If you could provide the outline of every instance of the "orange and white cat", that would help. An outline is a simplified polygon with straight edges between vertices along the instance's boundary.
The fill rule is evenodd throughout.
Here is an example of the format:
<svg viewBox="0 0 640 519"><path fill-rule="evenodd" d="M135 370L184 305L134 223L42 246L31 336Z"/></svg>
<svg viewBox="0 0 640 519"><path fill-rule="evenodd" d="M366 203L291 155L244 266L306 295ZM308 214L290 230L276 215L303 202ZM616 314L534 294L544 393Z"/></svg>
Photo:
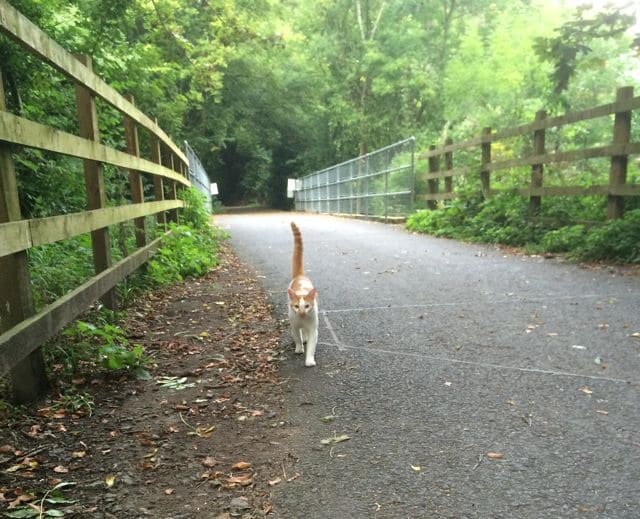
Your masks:
<svg viewBox="0 0 640 519"><path fill-rule="evenodd" d="M303 246L301 233L295 223L291 222L294 241L292 279L288 287L288 311L291 329L296 348L295 353L305 353L305 366L310 367L315 366L315 353L318 337L318 306L317 291L309 278L305 276L303 265Z"/></svg>

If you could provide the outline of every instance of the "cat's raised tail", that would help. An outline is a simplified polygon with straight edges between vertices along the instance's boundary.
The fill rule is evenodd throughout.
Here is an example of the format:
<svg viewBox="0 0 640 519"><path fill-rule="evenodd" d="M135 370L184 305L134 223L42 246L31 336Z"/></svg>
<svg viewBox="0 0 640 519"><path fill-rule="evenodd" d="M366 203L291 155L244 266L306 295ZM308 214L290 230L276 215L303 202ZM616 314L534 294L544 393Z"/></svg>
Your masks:
<svg viewBox="0 0 640 519"><path fill-rule="evenodd" d="M295 223L291 221L291 227L293 235L294 241L293 257L292 266L292 278L295 278L299 276L304 276L303 259L303 245L301 233L299 229Z"/></svg>

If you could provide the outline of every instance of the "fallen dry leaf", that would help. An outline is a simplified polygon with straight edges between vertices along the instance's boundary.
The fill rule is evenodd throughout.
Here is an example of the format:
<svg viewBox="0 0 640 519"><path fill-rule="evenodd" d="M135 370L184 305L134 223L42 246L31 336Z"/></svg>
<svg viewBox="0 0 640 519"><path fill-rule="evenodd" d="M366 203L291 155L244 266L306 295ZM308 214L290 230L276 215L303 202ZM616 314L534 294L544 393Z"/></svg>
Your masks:
<svg viewBox="0 0 640 519"><path fill-rule="evenodd" d="M144 458L153 459L156 455L158 451L158 448L153 448L148 454L144 455Z"/></svg>
<svg viewBox="0 0 640 519"><path fill-rule="evenodd" d="M109 488L113 487L115 483L116 477L115 475L110 475L112 476L107 476L105 479L105 483L108 488Z"/></svg>
<svg viewBox="0 0 640 519"><path fill-rule="evenodd" d="M274 486L282 482L282 478L278 477L273 480L271 480L268 482L269 486Z"/></svg>
<svg viewBox="0 0 640 519"><path fill-rule="evenodd" d="M503 453L497 452L487 452L486 455L489 459L503 459L504 457Z"/></svg>
<svg viewBox="0 0 640 519"><path fill-rule="evenodd" d="M13 509L19 506L23 503L27 503L35 499L35 495L28 493L25 493L18 495L16 499L15 500L10 502L8 506L8 509Z"/></svg>
<svg viewBox="0 0 640 519"><path fill-rule="evenodd" d="M203 438L207 438L211 436L211 435L215 430L215 426L197 426L194 432L187 433L191 435L196 435L199 437Z"/></svg>
<svg viewBox="0 0 640 519"><path fill-rule="evenodd" d="M243 475L241 476L235 476L229 477L226 481L226 485L232 487L238 485L243 486L250 486L253 482L253 475Z"/></svg>
<svg viewBox="0 0 640 519"><path fill-rule="evenodd" d="M218 464L218 461L214 458L209 456L205 458L204 459L202 462L203 465L210 468Z"/></svg>
<svg viewBox="0 0 640 519"><path fill-rule="evenodd" d="M29 436L33 438L38 436L42 433L41 428L42 427L38 424L31 426L30 431L26 434Z"/></svg>
<svg viewBox="0 0 640 519"><path fill-rule="evenodd" d="M58 473L68 473L69 471L70 470L66 467L62 465L59 465L53 468L54 473L55 472Z"/></svg>
<svg viewBox="0 0 640 519"><path fill-rule="evenodd" d="M351 439L351 437L345 434L341 435L332 437L321 440L321 444L326 445L334 444L346 441Z"/></svg>
<svg viewBox="0 0 640 519"><path fill-rule="evenodd" d="M234 465L231 467L235 470L246 470L252 467L251 463L245 462L239 462Z"/></svg>
<svg viewBox="0 0 640 519"><path fill-rule="evenodd" d="M584 386L580 388L579 387L579 391L589 395L593 393L593 391L589 388L585 386Z"/></svg>
<svg viewBox="0 0 640 519"><path fill-rule="evenodd" d="M596 410L596 414L597 413L601 415L604 415L605 416L609 414L609 412L604 410Z"/></svg>
<svg viewBox="0 0 640 519"><path fill-rule="evenodd" d="M212 480L214 481L219 479L224 476L224 473L219 471L215 471L217 472L209 472L201 474L201 479L206 480Z"/></svg>
<svg viewBox="0 0 640 519"><path fill-rule="evenodd" d="M175 491L176 490L172 488L168 488L164 490L165 495L172 495Z"/></svg>

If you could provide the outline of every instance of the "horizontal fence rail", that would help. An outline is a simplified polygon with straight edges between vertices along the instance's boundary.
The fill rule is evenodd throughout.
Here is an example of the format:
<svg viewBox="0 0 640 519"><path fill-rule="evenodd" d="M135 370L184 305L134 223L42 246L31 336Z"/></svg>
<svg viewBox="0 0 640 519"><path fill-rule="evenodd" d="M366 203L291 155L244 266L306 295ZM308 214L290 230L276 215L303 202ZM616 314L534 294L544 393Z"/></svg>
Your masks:
<svg viewBox="0 0 640 519"><path fill-rule="evenodd" d="M415 137L407 139L359 157L308 175L298 179L295 195L295 206L297 210L314 212L355 215L384 218L397 217L404 217L412 210L414 191L414 161Z"/></svg>
<svg viewBox="0 0 640 519"><path fill-rule="evenodd" d="M640 108L640 97L634 97L631 86L618 89L615 102L593 108L556 117L548 117L545 111L537 112L535 122L494 132L491 128L484 128L480 136L457 143L447 140L442 147L431 146L428 151L421 153L418 158L428 161L428 171L417 178L427 185L415 198L426 203L428 208L434 209L439 201L453 200L459 196L453 178L464 177L472 182L477 182L478 190L484 197L499 193L501 189L492 189L491 173L519 168L530 168L529 176L522 186L508 190L529 198L529 214L533 217L539 213L543 196L589 196L598 195L607 197L607 217L611 219L622 217L624 210L624 197L640 196L640 184L628 181L627 174L629 156L640 155L640 142L631 142L631 121L633 112ZM556 130L578 123L590 121L614 115L611 127L611 144L566 151L547 151L545 144L548 130ZM545 185L545 165L568 163L605 157L610 160L608 183L587 186L571 185ZM516 137L530 138L531 144L521 157L495 160L492 156L492 146ZM463 165L454 166L454 153L467 153ZM440 180L444 180L444 186L440 186Z"/></svg>
<svg viewBox="0 0 640 519"><path fill-rule="evenodd" d="M0 63L0 375L10 374L15 398L20 401L32 400L44 389L46 379L40 346L100 298L106 307L115 309L117 305L114 287L151 257L159 247L162 238L151 237L149 221L151 217L164 235L168 220L178 220L178 209L185 205L177 196L177 190L191 185L189 178L190 159L155 122L136 107L131 97L123 97L93 72L90 57L72 55L4 0L0 0L0 33L16 42L20 48L67 78L74 84L78 115L78 134L71 134L7 111ZM42 150L52 154L72 157L81 162L86 190L86 211L24 220L20 210L15 154L28 149ZM91 235L95 276L66 295L36 313L32 299L28 252L32 248L76 237L87 232ZM99 97L122 115L126 149L119 150L101 143L96 101ZM133 222L136 248L114 265L111 255L109 226ZM118 200L108 200L104 167L114 168L127 179L128 193ZM149 157L141 157L138 130L146 132Z"/></svg>

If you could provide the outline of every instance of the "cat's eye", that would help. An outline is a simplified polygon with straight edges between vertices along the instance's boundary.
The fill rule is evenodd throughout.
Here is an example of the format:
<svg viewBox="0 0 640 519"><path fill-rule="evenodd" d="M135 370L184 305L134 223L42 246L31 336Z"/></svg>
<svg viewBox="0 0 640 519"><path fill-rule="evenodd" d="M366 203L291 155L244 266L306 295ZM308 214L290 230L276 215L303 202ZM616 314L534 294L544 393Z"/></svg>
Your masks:
<svg viewBox="0 0 640 519"><path fill-rule="evenodd" d="M299 309L299 304L294 304L294 307L296 310Z"/></svg>
<svg viewBox="0 0 640 519"><path fill-rule="evenodd" d="M310 307L309 303L308 305L307 303L305 306L305 309L309 309Z"/></svg>

